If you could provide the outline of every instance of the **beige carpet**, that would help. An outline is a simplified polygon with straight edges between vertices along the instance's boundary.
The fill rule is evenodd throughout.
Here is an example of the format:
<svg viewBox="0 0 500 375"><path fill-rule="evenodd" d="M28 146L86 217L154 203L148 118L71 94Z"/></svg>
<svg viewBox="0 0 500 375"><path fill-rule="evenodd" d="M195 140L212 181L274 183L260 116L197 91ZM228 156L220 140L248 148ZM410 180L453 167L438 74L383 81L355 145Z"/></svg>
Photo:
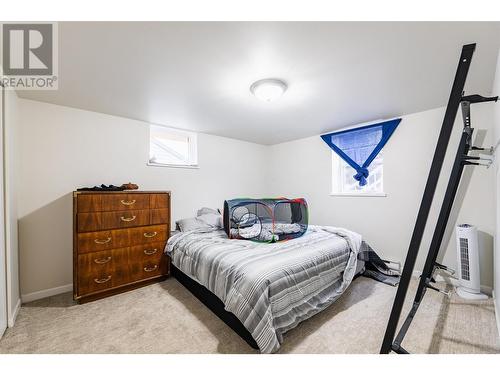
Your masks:
<svg viewBox="0 0 500 375"><path fill-rule="evenodd" d="M84 305L75 305L69 293L22 305L15 327L8 330L0 341L0 353L257 353L173 278L161 283ZM396 289L360 276L352 284L346 293L333 305L286 334L279 353L378 353ZM500 353L500 345L492 300L473 303L461 300L455 294L450 301L440 294L429 290L404 341L405 349L415 353ZM411 294L415 291L416 280L412 280Z"/></svg>

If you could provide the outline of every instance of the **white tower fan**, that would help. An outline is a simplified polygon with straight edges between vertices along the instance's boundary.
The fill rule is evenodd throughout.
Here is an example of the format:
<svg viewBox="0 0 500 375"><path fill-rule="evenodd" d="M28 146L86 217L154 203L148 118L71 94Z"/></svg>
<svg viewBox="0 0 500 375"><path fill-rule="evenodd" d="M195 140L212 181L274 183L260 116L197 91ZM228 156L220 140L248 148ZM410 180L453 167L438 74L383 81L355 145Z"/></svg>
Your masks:
<svg viewBox="0 0 500 375"><path fill-rule="evenodd" d="M489 298L488 296L480 292L480 277L479 254L479 246L477 229L475 226L467 224L461 224L456 227L457 249L457 262L459 285L456 289L457 294L462 298L480 300Z"/></svg>

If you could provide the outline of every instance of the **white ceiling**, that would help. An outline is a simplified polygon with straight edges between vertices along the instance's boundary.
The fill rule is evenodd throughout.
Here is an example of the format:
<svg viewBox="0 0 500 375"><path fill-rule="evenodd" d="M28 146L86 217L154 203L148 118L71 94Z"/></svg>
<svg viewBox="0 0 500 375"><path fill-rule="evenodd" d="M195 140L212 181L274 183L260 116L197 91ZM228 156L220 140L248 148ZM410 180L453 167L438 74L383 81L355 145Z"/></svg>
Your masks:
<svg viewBox="0 0 500 375"><path fill-rule="evenodd" d="M265 144L274 144L376 119L388 118L438 107L446 104L458 61L461 45L473 42L478 43L466 87L468 93L490 94L497 55L500 45L500 23L439 23L243 22L201 22L123 23L59 22L59 91L18 91L20 97L161 124ZM279 101L270 103L262 102L251 95L249 87L254 81L270 77L280 78L287 82L289 89Z"/></svg>

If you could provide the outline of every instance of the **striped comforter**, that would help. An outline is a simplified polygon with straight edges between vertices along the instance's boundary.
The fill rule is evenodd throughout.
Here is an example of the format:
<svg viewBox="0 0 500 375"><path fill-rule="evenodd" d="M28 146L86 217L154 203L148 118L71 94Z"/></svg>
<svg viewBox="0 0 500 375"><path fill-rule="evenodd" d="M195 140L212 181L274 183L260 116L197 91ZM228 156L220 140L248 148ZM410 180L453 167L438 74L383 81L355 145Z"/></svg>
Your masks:
<svg viewBox="0 0 500 375"><path fill-rule="evenodd" d="M236 315L251 334L263 353L271 353L279 349L284 333L298 325L302 321L321 311L333 303L346 289L354 277L358 252L361 245L361 235L344 229L331 227L309 226L308 231L301 237L288 241L268 244L242 240L229 240L223 230L208 231L204 230L177 233L169 239L166 249L176 267L215 294L224 304L226 310Z"/></svg>

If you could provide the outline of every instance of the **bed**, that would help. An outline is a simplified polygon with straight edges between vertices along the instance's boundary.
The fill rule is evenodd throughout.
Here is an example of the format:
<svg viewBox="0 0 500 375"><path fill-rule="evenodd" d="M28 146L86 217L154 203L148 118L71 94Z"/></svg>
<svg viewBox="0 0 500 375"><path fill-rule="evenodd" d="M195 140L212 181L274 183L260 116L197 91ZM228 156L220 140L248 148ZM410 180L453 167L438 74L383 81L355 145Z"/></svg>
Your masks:
<svg viewBox="0 0 500 375"><path fill-rule="evenodd" d="M328 307L343 294L360 268L357 257L362 242L359 234L345 229L321 226L311 226L303 236L292 240L268 244L242 240L230 240L223 230L202 229L174 234L169 240L165 250L170 257L173 265L173 274L201 300L234 329L251 345L258 348L263 354L278 351L283 339L283 334L303 321Z"/></svg>

